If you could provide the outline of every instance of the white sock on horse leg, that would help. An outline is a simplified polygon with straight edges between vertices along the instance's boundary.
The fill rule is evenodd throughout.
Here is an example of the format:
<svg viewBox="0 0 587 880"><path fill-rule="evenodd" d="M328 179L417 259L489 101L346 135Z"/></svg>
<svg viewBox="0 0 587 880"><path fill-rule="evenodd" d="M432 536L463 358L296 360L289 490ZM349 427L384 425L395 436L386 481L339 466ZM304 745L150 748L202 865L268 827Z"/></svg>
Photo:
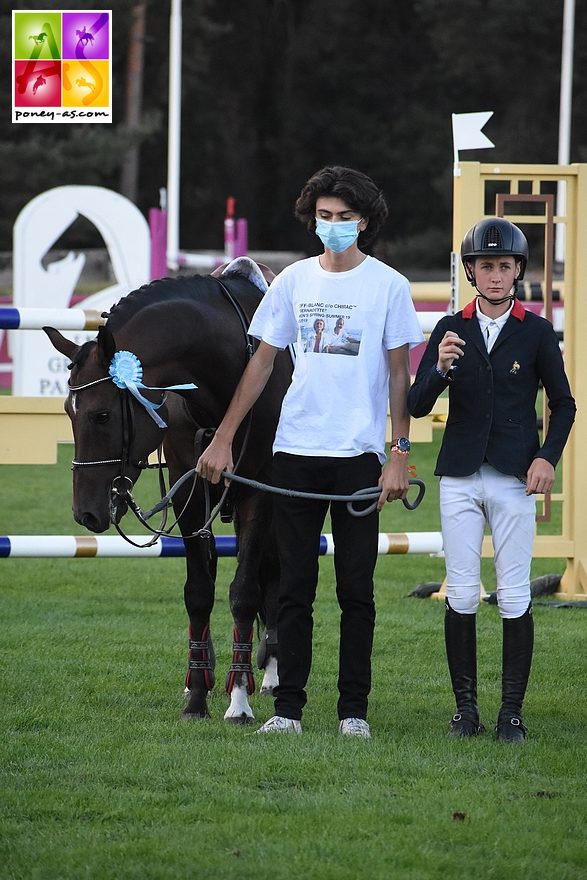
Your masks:
<svg viewBox="0 0 587 880"><path fill-rule="evenodd" d="M264 669L264 675L259 693L264 696L272 695L274 690L279 684L277 661L276 657L270 657Z"/></svg>
<svg viewBox="0 0 587 880"><path fill-rule="evenodd" d="M252 710L248 701L248 694L246 685L239 685L235 684L230 695L231 701L229 706L224 715L225 720L246 716L247 718L254 719L254 715Z"/></svg>

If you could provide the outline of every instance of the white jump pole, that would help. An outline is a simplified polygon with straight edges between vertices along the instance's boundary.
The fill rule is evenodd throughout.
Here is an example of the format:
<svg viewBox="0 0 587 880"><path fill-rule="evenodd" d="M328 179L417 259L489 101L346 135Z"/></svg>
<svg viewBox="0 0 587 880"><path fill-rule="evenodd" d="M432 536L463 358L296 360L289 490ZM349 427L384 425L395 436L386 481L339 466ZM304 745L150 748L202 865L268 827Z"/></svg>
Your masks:
<svg viewBox="0 0 587 880"><path fill-rule="evenodd" d="M32 535L0 536L0 558L123 558L174 557L185 557L184 540L180 537L163 536L150 546L134 546L117 535L89 535L78 536ZM378 555L424 554L439 556L443 551L442 533L438 532L408 532L404 533L379 533ZM236 536L215 536L216 547L219 557L236 557ZM320 555L332 556L335 551L332 534L322 534L320 544ZM143 545L148 543L150 536L146 534L128 536L134 544Z"/></svg>
<svg viewBox="0 0 587 880"><path fill-rule="evenodd" d="M182 58L182 0L171 0L169 50L169 85L168 108L168 159L167 182L167 263L169 268L177 270L179 266L179 226L180 192L181 140L181 80Z"/></svg>
<svg viewBox="0 0 587 880"><path fill-rule="evenodd" d="M573 56L574 36L575 0L564 0L560 88L559 125L558 165L568 165L570 161L570 150L572 103ZM555 261L560 264L564 263L565 240L565 227L564 223L557 223L555 229ZM566 214L566 181L559 181L557 187L557 200L556 213L560 216Z"/></svg>
<svg viewBox="0 0 587 880"><path fill-rule="evenodd" d="M64 331L81 330L96 330L106 323L106 318L102 317L102 312L97 309L83 309L79 308L63 309L0 307L0 329L40 330L46 325Z"/></svg>
<svg viewBox="0 0 587 880"><path fill-rule="evenodd" d="M49 309L0 307L0 329L34 329L38 330L45 326L50 326L60 330L97 330L100 325L106 324L106 319L101 316L101 312L97 310L85 310L76 308L68 309ZM418 311L417 315L423 333L431 333L440 319L445 316L446 312L436 311Z"/></svg>

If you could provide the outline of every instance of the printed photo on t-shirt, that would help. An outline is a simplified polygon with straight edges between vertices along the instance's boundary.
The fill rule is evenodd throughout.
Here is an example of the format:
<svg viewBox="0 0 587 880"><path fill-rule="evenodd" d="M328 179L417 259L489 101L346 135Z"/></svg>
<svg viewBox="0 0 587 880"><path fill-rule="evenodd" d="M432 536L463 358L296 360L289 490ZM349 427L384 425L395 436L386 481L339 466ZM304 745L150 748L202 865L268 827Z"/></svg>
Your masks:
<svg viewBox="0 0 587 880"><path fill-rule="evenodd" d="M312 303L302 303L299 307L298 321L300 326L301 342L302 351L306 353L333 354L356 356L359 352L362 333L362 328L359 315L352 315L357 306L351 305Z"/></svg>

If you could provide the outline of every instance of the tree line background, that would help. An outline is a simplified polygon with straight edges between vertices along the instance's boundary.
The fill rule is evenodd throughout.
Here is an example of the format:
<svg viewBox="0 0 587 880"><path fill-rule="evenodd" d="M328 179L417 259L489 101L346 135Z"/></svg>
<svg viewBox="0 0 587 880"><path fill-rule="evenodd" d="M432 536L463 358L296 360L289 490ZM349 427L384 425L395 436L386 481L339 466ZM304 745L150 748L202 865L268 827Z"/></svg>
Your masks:
<svg viewBox="0 0 587 880"><path fill-rule="evenodd" d="M223 248L222 224L228 195L237 199L237 215L249 218L249 249L316 252L318 244L293 217L293 203L305 179L324 164L349 164L373 176L387 196L391 214L375 252L401 270L448 268L452 215L452 112L495 111L484 130L496 149L466 152L460 158L494 163L557 163L563 0L537 4L536 0L336 0L183 0L181 243L182 249ZM68 184L102 185L125 194L145 213L159 202L159 190L166 185L170 0L108 0L113 13L113 125L11 124L8 99L0 112L0 165L5 182L0 217L0 250L11 250L15 217L31 198L51 187ZM576 4L571 162L587 162L587 3ZM78 9L80 0L21 4L1 0L0 52L8 96L11 29L10 9ZM96 246L92 231L81 223L71 230L67 246Z"/></svg>

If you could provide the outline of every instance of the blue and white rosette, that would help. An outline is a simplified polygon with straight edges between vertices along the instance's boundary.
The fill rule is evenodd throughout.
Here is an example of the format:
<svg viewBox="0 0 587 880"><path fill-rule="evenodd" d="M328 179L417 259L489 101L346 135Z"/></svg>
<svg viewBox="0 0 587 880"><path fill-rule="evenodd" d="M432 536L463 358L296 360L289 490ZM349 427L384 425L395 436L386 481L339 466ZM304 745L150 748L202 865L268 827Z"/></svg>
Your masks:
<svg viewBox="0 0 587 880"><path fill-rule="evenodd" d="M115 353L109 368L109 373L118 388L125 388L142 404L149 414L160 428L167 428L167 423L155 412L163 403L156 404L147 399L140 393L139 389L150 390L174 391L181 390L194 390L198 387L192 383L179 384L166 386L146 386L142 383L143 369L139 359L133 352L121 350Z"/></svg>

